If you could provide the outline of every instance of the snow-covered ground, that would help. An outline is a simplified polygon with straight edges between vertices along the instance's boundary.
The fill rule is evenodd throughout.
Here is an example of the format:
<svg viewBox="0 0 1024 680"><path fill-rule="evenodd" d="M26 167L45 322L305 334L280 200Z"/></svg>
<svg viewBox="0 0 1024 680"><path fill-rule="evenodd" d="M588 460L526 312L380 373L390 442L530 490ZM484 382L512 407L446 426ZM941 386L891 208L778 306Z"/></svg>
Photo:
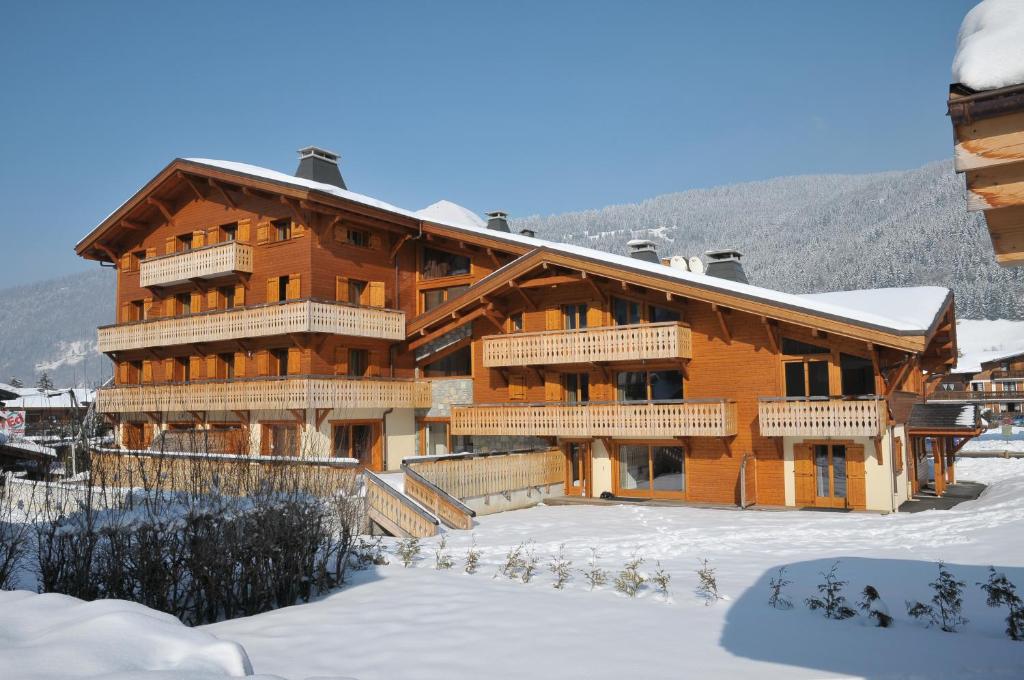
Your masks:
<svg viewBox="0 0 1024 680"><path fill-rule="evenodd" d="M420 562L406 570L392 557L392 565L357 574L351 586L316 602L204 627L206 631L244 645L257 671L292 678L345 675L362 679L518 677L608 678L748 677L1007 678L1024 676L1024 645L1004 638L1003 612L987 608L977 586L993 563L1024 589L1024 460L982 459L958 462L958 477L993 483L982 498L951 510L889 516L789 511L734 511L628 505L543 507L482 517L474 533L451 532L447 540L458 565L448 572L433 569L436 540L425 541ZM546 564L563 542L574 567L584 567L591 546L600 549L600 565L614 572L633 554L646 558L642 570L651 574L658 561L673 577L668 601L649 588L632 601L607 586L591 592L578 573L563 591L553 590ZM865 585L875 585L897 619L892 629L866 627L862 617L844 622L828 621L802 605L835 559L852 601ZM927 600L940 558L968 585L964 611L971 621L956 635L929 628L905 616L904 600ZM540 567L530 584L493 577L508 549L530 539ZM717 570L719 590L727 599L708 606L695 594L697 561L705 556ZM795 609L781 612L767 607L768 580L785 565ZM482 566L476 575L463 574L460 563L473 539L483 552Z"/></svg>
<svg viewBox="0 0 1024 680"><path fill-rule="evenodd" d="M1003 435L1001 427L992 428L980 436L973 439L963 446L962 452L1000 452L1004 451L1024 453L1024 427L1011 426L1012 434L1008 437Z"/></svg>

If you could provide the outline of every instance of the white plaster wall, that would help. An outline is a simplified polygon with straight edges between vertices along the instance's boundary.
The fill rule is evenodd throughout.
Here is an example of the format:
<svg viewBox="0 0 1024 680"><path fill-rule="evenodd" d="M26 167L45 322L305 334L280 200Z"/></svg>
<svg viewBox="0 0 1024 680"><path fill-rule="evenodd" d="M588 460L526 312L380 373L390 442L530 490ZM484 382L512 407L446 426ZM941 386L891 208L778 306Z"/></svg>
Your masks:
<svg viewBox="0 0 1024 680"><path fill-rule="evenodd" d="M540 503L549 498L564 496L564 482L527 489L521 489L509 492L508 497L503 494L494 494L484 497L474 497L461 500L462 502L475 511L478 516L531 507Z"/></svg>
<svg viewBox="0 0 1024 680"><path fill-rule="evenodd" d="M592 458L591 471L591 484L593 497L600 497L600 493L607 492L612 493L612 460L609 452L602 441L598 440L593 440L591 446L591 454Z"/></svg>
<svg viewBox="0 0 1024 680"><path fill-rule="evenodd" d="M396 409L385 417L386 445L386 458L384 465L386 470L399 470L403 459L415 456L417 452L418 433L416 427L415 409Z"/></svg>
<svg viewBox="0 0 1024 680"><path fill-rule="evenodd" d="M891 480L892 458L888 435L884 436L880 443L883 460L883 464L879 466L873 441L867 437L842 438L864 446L865 456L865 484L866 508L870 510L890 512L893 507L892 484ZM805 437L784 437L784 482L785 502L786 506L796 506L794 448L794 444L804 441Z"/></svg>

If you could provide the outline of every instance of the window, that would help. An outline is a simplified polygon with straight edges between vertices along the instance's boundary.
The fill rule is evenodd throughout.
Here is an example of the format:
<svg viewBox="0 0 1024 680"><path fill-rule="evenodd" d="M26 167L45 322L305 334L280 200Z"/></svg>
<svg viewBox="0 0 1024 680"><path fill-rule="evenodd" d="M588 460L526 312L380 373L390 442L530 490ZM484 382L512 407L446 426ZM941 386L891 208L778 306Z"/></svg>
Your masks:
<svg viewBox="0 0 1024 680"><path fill-rule="evenodd" d="M875 393L875 378L872 360L845 354L840 354L840 362L842 390L843 396L854 396L871 395Z"/></svg>
<svg viewBox="0 0 1024 680"><path fill-rule="evenodd" d="M509 332L522 332L524 328L524 319L522 311L509 315L508 326Z"/></svg>
<svg viewBox="0 0 1024 680"><path fill-rule="evenodd" d="M816 496L824 498L846 499L847 495L846 447L841 445L816 444L814 448L814 460Z"/></svg>
<svg viewBox="0 0 1024 680"><path fill-rule="evenodd" d="M439 455L446 455L450 452L448 437L449 426L448 422L435 421L423 423L423 432L424 454L432 456Z"/></svg>
<svg viewBox="0 0 1024 680"><path fill-rule="evenodd" d="M681 320L681 316L678 311L654 305L649 305L648 310L648 318L650 323L677 322Z"/></svg>
<svg viewBox="0 0 1024 680"><path fill-rule="evenodd" d="M684 394L682 372L677 370L664 370L660 371L625 371L617 373L617 397L619 401L677 400L682 399Z"/></svg>
<svg viewBox="0 0 1024 680"><path fill-rule="evenodd" d="M587 305L583 303L576 304L562 305L563 329L570 330L581 329L587 327Z"/></svg>
<svg viewBox="0 0 1024 680"><path fill-rule="evenodd" d="M189 382L191 379L191 364L190 357L178 357L173 360L173 372L172 379L178 382Z"/></svg>
<svg viewBox="0 0 1024 680"><path fill-rule="evenodd" d="M449 377L462 376L466 377L471 376L471 348L467 346L455 351L448 355L432 363L425 365L423 371L425 377Z"/></svg>
<svg viewBox="0 0 1024 680"><path fill-rule="evenodd" d="M287 424L264 424L262 452L266 455L296 457L299 452L299 431L297 425Z"/></svg>
<svg viewBox="0 0 1024 680"><path fill-rule="evenodd" d="M235 295L236 291L235 286L226 286L218 288L219 297L223 302L223 307L226 309L233 309L236 305Z"/></svg>
<svg viewBox="0 0 1024 680"><path fill-rule="evenodd" d="M130 259L131 263L130 266L132 271L138 271L140 264L146 257L146 250L140 250L132 253Z"/></svg>
<svg viewBox="0 0 1024 680"><path fill-rule="evenodd" d="M234 355L230 353L226 353L218 355L218 378L234 379L235 375Z"/></svg>
<svg viewBox="0 0 1024 680"><path fill-rule="evenodd" d="M625 495L635 495L653 497L661 495L681 494L685 493L685 456L683 447L673 446L645 445L620 445L618 449L619 491Z"/></svg>
<svg viewBox="0 0 1024 680"><path fill-rule="evenodd" d="M142 382L143 370L143 362L140 360L128 362L128 383L133 384L139 384Z"/></svg>
<svg viewBox="0 0 1024 680"><path fill-rule="evenodd" d="M291 219L280 219L272 222L272 226L275 241L282 241L290 239L292 235L292 223Z"/></svg>
<svg viewBox="0 0 1024 680"><path fill-rule="evenodd" d="M333 426L332 439L333 448L332 452L335 457L356 459L364 467L375 468L374 456L377 440L377 426L373 423L338 423Z"/></svg>
<svg viewBox="0 0 1024 680"><path fill-rule="evenodd" d="M786 355L829 354L829 349L789 338L784 337L782 341L782 353Z"/></svg>
<svg viewBox="0 0 1024 680"><path fill-rule="evenodd" d="M191 293L180 293L175 296L175 304L177 315L184 316L191 314L192 305L191 304Z"/></svg>
<svg viewBox="0 0 1024 680"><path fill-rule="evenodd" d="M787 361L785 365L786 397L829 397L829 389L828 362L824 360Z"/></svg>
<svg viewBox="0 0 1024 680"><path fill-rule="evenodd" d="M272 375L283 376L288 375L288 348L279 348L270 351L271 361L271 369Z"/></svg>
<svg viewBox="0 0 1024 680"><path fill-rule="evenodd" d="M278 284L277 301L288 300L288 293L290 277L288 276L278 277Z"/></svg>
<svg viewBox="0 0 1024 680"><path fill-rule="evenodd" d="M176 239L176 252L182 252L192 250L193 238L192 232L187 234L179 235Z"/></svg>
<svg viewBox="0 0 1024 680"><path fill-rule="evenodd" d="M370 235L368 231L360 229L347 228L346 233L346 242L347 244L359 247L368 248L370 244Z"/></svg>
<svg viewBox="0 0 1024 680"><path fill-rule="evenodd" d="M365 281L350 279L349 284L348 301L357 304L368 304L367 294L368 283Z"/></svg>
<svg viewBox="0 0 1024 680"><path fill-rule="evenodd" d="M430 248L424 248L422 252L422 258L421 275L423 279L431 279L461 275L466 275L470 273L470 260L468 256L455 254Z"/></svg>
<svg viewBox="0 0 1024 680"><path fill-rule="evenodd" d="M238 225L237 221L232 223L221 225L219 229L220 233L220 241L233 241L237 239Z"/></svg>
<svg viewBox="0 0 1024 680"><path fill-rule="evenodd" d="M464 292L470 286L466 285L459 285L446 288L433 289L424 291L421 293L422 301L423 311L426 312L439 306L449 300L453 299Z"/></svg>
<svg viewBox="0 0 1024 680"><path fill-rule="evenodd" d="M567 403L589 402L589 373L569 373L563 375L564 398Z"/></svg>
<svg viewBox="0 0 1024 680"><path fill-rule="evenodd" d="M144 300L136 300L131 303L130 321L138 321L146 319L146 308Z"/></svg>
<svg viewBox="0 0 1024 680"><path fill-rule="evenodd" d="M616 325L626 325L639 324L641 321L641 308L640 303L630 300L619 298L614 298L612 304L613 318Z"/></svg>
<svg viewBox="0 0 1024 680"><path fill-rule="evenodd" d="M367 375L369 366L369 352L365 349L348 349L348 365L347 376L360 377Z"/></svg>

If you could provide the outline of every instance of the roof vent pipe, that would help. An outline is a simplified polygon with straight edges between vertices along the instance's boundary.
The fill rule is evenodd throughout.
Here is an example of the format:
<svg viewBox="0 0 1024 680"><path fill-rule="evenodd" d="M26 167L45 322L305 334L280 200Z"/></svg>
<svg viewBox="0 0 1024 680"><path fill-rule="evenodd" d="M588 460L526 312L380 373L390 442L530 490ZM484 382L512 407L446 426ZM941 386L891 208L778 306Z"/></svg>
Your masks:
<svg viewBox="0 0 1024 680"><path fill-rule="evenodd" d="M507 213L503 211L493 211L486 213L488 217L487 225L487 229L509 233L511 231L507 221Z"/></svg>
<svg viewBox="0 0 1024 680"><path fill-rule="evenodd" d="M534 230L525 228L520 230L520 235L533 238L537 235Z"/></svg>
<svg viewBox="0 0 1024 680"><path fill-rule="evenodd" d="M299 164L295 173L296 177L336 186L348 190L341 174L338 163L340 156L336 153L314 146L308 146L299 150Z"/></svg>
<svg viewBox="0 0 1024 680"><path fill-rule="evenodd" d="M742 283L748 283L744 270L740 261L742 255L737 249L723 249L712 251L708 251L704 253L708 260L705 271L707 275Z"/></svg>
<svg viewBox="0 0 1024 680"><path fill-rule="evenodd" d="M640 260L657 264L660 264L660 259L657 252L655 242L645 239L635 239L627 242L630 257Z"/></svg>

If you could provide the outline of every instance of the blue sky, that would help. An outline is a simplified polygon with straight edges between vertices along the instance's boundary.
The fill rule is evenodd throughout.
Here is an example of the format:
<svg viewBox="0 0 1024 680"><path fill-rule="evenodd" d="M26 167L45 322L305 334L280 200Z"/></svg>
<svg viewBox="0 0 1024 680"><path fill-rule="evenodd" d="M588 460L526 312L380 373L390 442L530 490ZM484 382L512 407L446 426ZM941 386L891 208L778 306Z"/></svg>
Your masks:
<svg viewBox="0 0 1024 680"><path fill-rule="evenodd" d="M174 157L199 156L244 161L292 173L298 147L314 143L342 153L342 172L350 188L414 210L445 197L479 212L499 208L518 216L555 213L634 201L667 192L792 174L861 172L909 168L951 156L951 131L944 106L957 29L972 0L688 2L272 2L167 2L8 2L0 32L0 223L4 257L0 287L96 267L73 256L73 244Z"/></svg>

